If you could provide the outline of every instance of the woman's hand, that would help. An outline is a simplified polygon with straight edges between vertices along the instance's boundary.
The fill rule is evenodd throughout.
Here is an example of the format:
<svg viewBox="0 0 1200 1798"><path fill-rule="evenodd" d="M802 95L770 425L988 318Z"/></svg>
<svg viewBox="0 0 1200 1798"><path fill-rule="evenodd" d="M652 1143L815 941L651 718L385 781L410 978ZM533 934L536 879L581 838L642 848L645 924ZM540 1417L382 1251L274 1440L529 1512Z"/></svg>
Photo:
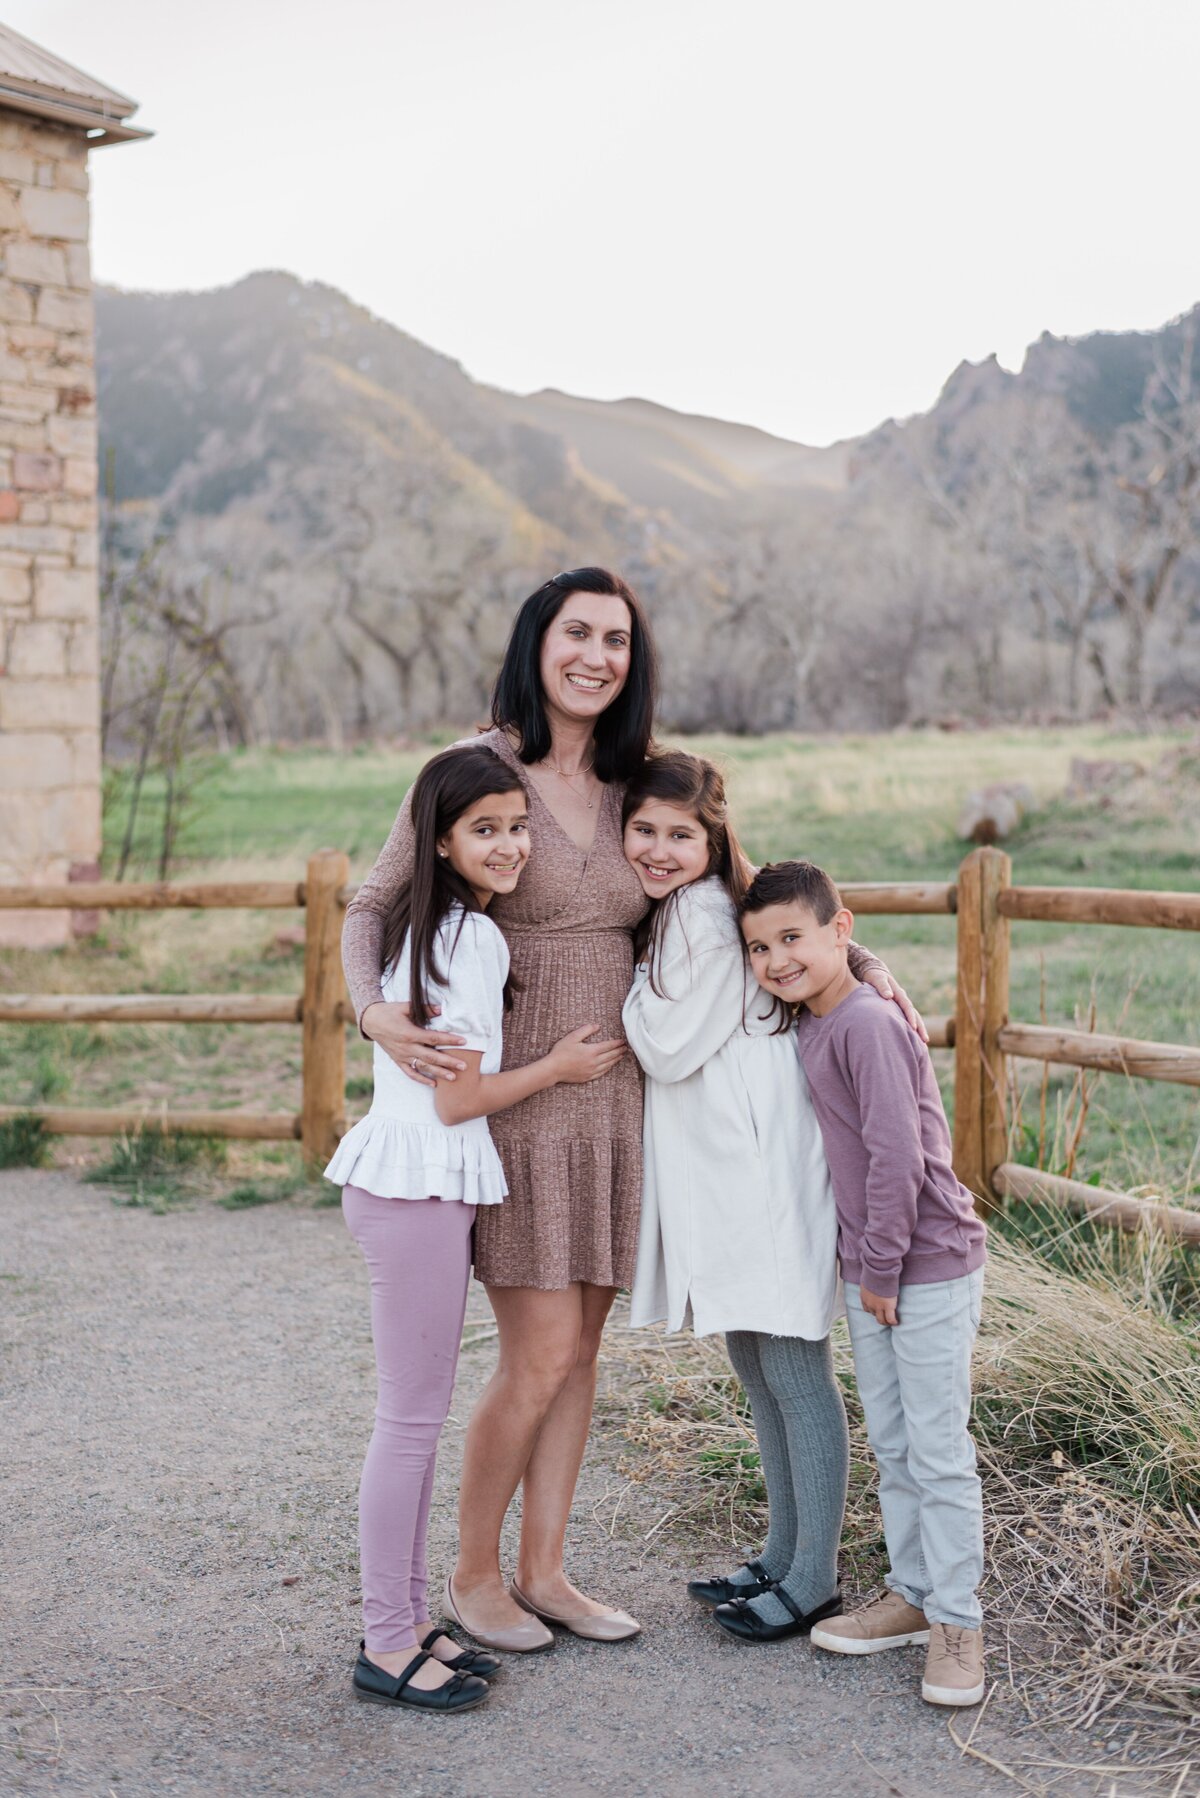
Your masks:
<svg viewBox="0 0 1200 1798"><path fill-rule="evenodd" d="M928 1044L929 1038L927 1027L905 991L883 967L867 971L862 977L864 983L870 985L884 998L897 1004L907 1022L924 1043Z"/></svg>
<svg viewBox="0 0 1200 1798"><path fill-rule="evenodd" d="M627 1046L623 1040L610 1040L593 1043L584 1041L596 1031L596 1026L589 1024L577 1029L560 1040L549 1053L547 1059L553 1066L556 1083L583 1084L595 1080L609 1071L626 1052Z"/></svg>
<svg viewBox="0 0 1200 1798"><path fill-rule="evenodd" d="M453 1081L457 1073L465 1070L467 1064L444 1050L440 1045L461 1045L462 1036L412 1024L409 1004L380 1000L369 1004L362 1015L361 1027L365 1035L380 1046L408 1078L423 1086L435 1087L438 1081ZM437 1016L441 1008L432 1007L431 1016Z"/></svg>

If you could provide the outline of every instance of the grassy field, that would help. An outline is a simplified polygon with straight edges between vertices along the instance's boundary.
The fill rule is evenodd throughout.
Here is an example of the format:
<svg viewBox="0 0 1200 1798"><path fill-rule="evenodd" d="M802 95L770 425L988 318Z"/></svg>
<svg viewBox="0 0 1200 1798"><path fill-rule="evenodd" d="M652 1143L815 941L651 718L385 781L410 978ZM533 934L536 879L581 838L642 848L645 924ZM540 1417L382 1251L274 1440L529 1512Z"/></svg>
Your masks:
<svg viewBox="0 0 1200 1798"><path fill-rule="evenodd" d="M739 832L754 859L809 854L845 880L952 878L965 847L955 836L955 818L965 791L990 780L1024 780L1037 796L1038 808L1010 844L1016 878L1027 882L1195 889L1200 885L1200 748L1165 783L1150 772L1166 754L1179 759L1182 737L1065 729L830 738L698 739L691 744L725 765ZM318 846L344 847L358 874L369 866L431 741L420 748L250 752L213 759L186 825L176 874L294 876ZM6 1101L288 1108L297 1103L300 1039L295 1028L107 1026L0 1026L0 1083ZM45 955L0 949L0 981L8 990L297 992L303 953L289 938L301 913L109 914L99 937ZM1183 933L1023 925L1014 934L1013 1016L1064 1022L1080 1018L1136 1036L1188 1043L1200 1041L1200 939ZM1122 1186L1154 1186L1182 1199L1200 1192L1200 1147L1195 1090L1100 1076L1092 1084L1077 1171ZM869 918L857 934L882 953L927 1011L953 1008L954 928L950 918ZM1064 798L1072 757L1139 762L1148 773L1085 803ZM284 1188L296 1151L231 1146L220 1178L254 1177L267 1197ZM1059 1164L1079 1092L1066 1071L1052 1076L1047 1093L1046 1157ZM1019 1154L1033 1154L1040 1107L1040 1072L1029 1066ZM370 1091L368 1053L351 1035L351 1107L364 1108ZM142 812L139 872L151 872L154 795ZM106 820L106 860L111 864L126 823L119 801ZM94 1160L104 1145L70 1145L69 1154Z"/></svg>

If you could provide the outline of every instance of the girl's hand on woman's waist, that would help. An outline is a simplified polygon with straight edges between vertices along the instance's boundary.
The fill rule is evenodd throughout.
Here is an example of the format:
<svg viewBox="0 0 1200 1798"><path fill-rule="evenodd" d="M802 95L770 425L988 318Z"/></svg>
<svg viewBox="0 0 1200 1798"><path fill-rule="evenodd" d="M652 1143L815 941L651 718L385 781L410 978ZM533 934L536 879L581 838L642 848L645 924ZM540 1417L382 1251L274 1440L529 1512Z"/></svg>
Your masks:
<svg viewBox="0 0 1200 1798"><path fill-rule="evenodd" d="M465 1071L466 1065L439 1045L461 1045L464 1039L459 1035L416 1025L411 1021L409 1003L381 1000L370 1003L360 1019L363 1034L379 1045L409 1079L424 1086L435 1087L438 1081L454 1081L457 1072ZM431 1007L431 1016L439 1015L440 1007Z"/></svg>
<svg viewBox="0 0 1200 1798"><path fill-rule="evenodd" d="M608 1039L595 1042L585 1040L594 1035L598 1027L588 1023L560 1039L549 1053L548 1059L553 1066L557 1083L586 1084L609 1072L627 1051L627 1045L622 1039Z"/></svg>

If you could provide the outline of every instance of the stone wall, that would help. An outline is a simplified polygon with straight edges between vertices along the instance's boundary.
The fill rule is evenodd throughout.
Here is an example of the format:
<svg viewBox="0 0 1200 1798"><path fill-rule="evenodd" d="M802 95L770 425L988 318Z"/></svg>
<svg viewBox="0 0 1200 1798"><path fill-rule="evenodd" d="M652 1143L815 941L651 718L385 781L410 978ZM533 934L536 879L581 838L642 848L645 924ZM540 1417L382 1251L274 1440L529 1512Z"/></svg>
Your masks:
<svg viewBox="0 0 1200 1798"><path fill-rule="evenodd" d="M100 846L100 808L97 440L86 139L82 136L0 108L0 884L95 877ZM0 941L51 946L70 935L72 913L64 911L0 912Z"/></svg>

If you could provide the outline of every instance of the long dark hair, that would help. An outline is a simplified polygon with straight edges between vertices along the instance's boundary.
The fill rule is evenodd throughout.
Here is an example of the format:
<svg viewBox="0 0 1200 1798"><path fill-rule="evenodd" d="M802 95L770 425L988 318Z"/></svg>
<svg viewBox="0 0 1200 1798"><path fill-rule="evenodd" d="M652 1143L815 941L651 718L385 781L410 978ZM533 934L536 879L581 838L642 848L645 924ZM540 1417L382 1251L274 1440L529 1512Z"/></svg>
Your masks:
<svg viewBox="0 0 1200 1798"><path fill-rule="evenodd" d="M704 830L710 854L704 877L718 875L735 909L739 908L751 879L751 867L728 820L724 778L715 765L704 758L676 750L665 750L651 756L627 784L622 807L622 829L646 800L658 800L691 814ZM648 961L653 991L663 996L660 986L662 945L667 926L685 888L678 887L652 907L635 932L636 959Z"/></svg>
<svg viewBox="0 0 1200 1798"><path fill-rule="evenodd" d="M492 696L492 725L517 733L520 759L527 764L543 760L552 746L540 670L541 646L548 627L573 592L621 598L629 609L631 622L629 674L619 696L596 718L594 770L601 781L626 780L635 775L651 746L658 685L657 659L652 635L642 603L624 580L600 567L583 567L553 576L523 602L514 622Z"/></svg>
<svg viewBox="0 0 1200 1798"><path fill-rule="evenodd" d="M413 870L410 879L396 894L385 919L381 953L383 970L390 970L398 961L407 935L411 936L409 1001L413 1022L423 1027L430 1023L428 984L446 978L433 957L438 930L456 901L467 913L480 910L470 886L437 851L437 843L469 807L485 797L524 790L519 776L493 750L480 744L448 749L428 760L413 785L411 814L414 836ZM506 983L505 1002L511 1001Z"/></svg>

